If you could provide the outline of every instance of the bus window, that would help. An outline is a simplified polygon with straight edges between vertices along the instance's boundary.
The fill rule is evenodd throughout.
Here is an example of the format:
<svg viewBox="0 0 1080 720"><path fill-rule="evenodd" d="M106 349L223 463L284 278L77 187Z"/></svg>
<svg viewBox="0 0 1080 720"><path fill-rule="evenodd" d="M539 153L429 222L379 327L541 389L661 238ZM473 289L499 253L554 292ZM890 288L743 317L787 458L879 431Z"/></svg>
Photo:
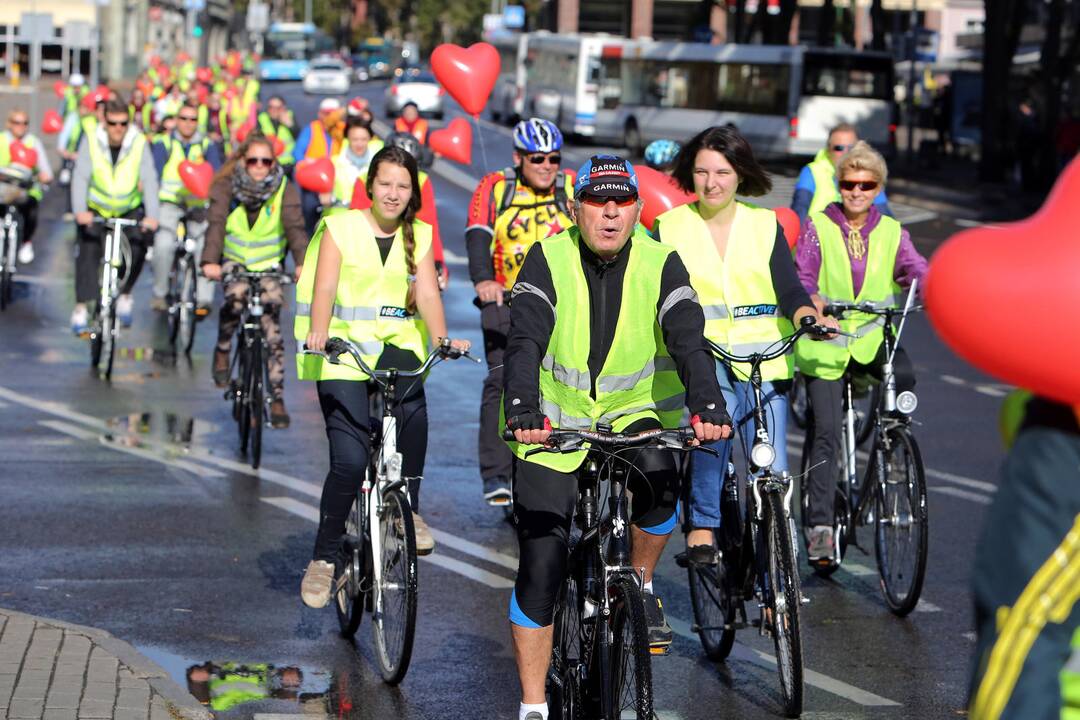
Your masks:
<svg viewBox="0 0 1080 720"><path fill-rule="evenodd" d="M725 63L720 65L716 81L717 93L717 109L724 111L769 115L783 115L787 113L789 79L789 65L734 63Z"/></svg>
<svg viewBox="0 0 1080 720"><path fill-rule="evenodd" d="M598 97L601 108L610 110L618 109L623 92L622 81L622 59L610 57L602 59L600 71Z"/></svg>
<svg viewBox="0 0 1080 720"><path fill-rule="evenodd" d="M804 58L803 95L892 100L892 61L886 57L862 56L854 54L822 54L807 52Z"/></svg>

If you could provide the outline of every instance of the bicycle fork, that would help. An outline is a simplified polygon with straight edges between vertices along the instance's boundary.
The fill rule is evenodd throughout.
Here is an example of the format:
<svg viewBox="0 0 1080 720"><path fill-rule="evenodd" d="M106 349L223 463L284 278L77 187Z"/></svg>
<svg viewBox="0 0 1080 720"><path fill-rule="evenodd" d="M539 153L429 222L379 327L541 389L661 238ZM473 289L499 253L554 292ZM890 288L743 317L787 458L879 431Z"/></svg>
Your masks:
<svg viewBox="0 0 1080 720"><path fill-rule="evenodd" d="M396 449L396 418L390 413L382 419L382 435L383 443L380 449L380 459L378 463L378 475L374 487L369 476L365 481L362 490L367 500L368 523L372 557L372 569L373 615L376 620L380 620L382 611L383 568L382 561L382 536L380 518L383 508L383 496L403 484L402 473L402 456Z"/></svg>

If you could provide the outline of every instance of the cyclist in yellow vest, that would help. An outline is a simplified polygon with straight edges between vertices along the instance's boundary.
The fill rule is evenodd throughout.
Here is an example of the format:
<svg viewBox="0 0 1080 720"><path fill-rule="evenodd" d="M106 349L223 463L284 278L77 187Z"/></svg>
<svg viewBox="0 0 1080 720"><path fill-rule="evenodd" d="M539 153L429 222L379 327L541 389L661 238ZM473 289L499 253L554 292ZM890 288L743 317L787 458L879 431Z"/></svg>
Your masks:
<svg viewBox="0 0 1080 720"><path fill-rule="evenodd" d="M222 166L224 160L220 144L212 142L198 132L198 106L191 100L180 107L176 117L176 129L169 135L153 144L152 151L160 179L161 211L158 230L155 236L152 263L154 281L150 307L157 312L167 310L166 298L169 276L176 250L178 225L183 220L186 236L197 242L196 259L200 256L207 225L207 210L210 200L197 198L188 191L181 178L180 166L185 160L194 163L207 162L216 170ZM213 298L213 285L201 274L197 279L196 302L196 318L207 317Z"/></svg>
<svg viewBox="0 0 1080 720"><path fill-rule="evenodd" d="M360 348L369 367L409 370L420 367L430 348L448 335L435 269L430 226L415 218L421 203L417 163L412 155L397 147L385 147L372 159L366 187L373 202L369 210L351 210L324 218L311 243L297 289L296 339L321 352L330 336L348 338ZM329 364L319 356L297 354L298 377L315 381L330 443L330 469L323 490L316 545L301 586L302 600L310 607L322 608L329 602L335 562L348 514L369 461L368 377L353 367ZM419 495L427 445L427 407L422 382L405 391L399 406L398 448L403 457L402 473L408 480L418 554L428 554L435 548L431 533L419 513ZM469 341L453 340L452 347L462 352L470 347Z"/></svg>
<svg viewBox="0 0 1080 720"><path fill-rule="evenodd" d="M993 501L982 521L984 525L976 550L972 581L978 637L968 709L971 720L1025 720L1029 718L1075 719L1080 716L1080 585L1075 581L1080 555L1080 405L1071 407L1030 393L1019 411L1022 420L1005 462ZM987 279L1008 282L1014 278Z"/></svg>
<svg viewBox="0 0 1080 720"><path fill-rule="evenodd" d="M499 411L503 377L503 357L511 315L505 301L530 248L543 239L556 236L571 226L569 200L573 195L574 172L560 169L563 138L557 126L546 120L533 118L517 123L513 133L513 167L486 175L481 181L472 198L465 231L470 274L477 296L474 302L480 310L488 372L483 386L478 440L480 469L485 499L492 505L507 505L510 501L510 481L512 456L499 436Z"/></svg>
<svg viewBox="0 0 1080 720"><path fill-rule="evenodd" d="M802 168L795 185L791 207L802 223L811 212L820 212L831 203L839 202L840 198L836 182L836 165L839 160L858 140L856 127L847 123L841 123L830 130L825 147L819 151L811 162ZM885 194L883 190L875 199L879 211L885 215L893 216Z"/></svg>
<svg viewBox="0 0 1080 720"><path fill-rule="evenodd" d="M349 209L358 182L366 186L367 170L374 156L382 147L382 142L374 142L374 133L369 122L359 117L350 117L346 123L345 140L340 151L333 159L335 171L333 192L320 194L319 200L323 208L323 217Z"/></svg>
<svg viewBox="0 0 1080 720"><path fill-rule="evenodd" d="M514 498L520 554L519 571L510 603L510 621L522 692L519 717L546 717L545 680L552 647L552 617L557 591L565 576L569 530L578 492L577 470L586 453L525 455L531 446L546 441L552 428L593 428L603 422L619 432L678 426L687 407L698 439L706 443L729 436L731 429L712 360L702 341L705 320L685 267L675 251L633 231L641 209L634 167L620 157L594 155L577 173L573 209L577 225L531 248L512 291L510 334L505 356L504 413L517 441L509 445L519 460L515 469ZM653 588L653 569L676 522L679 485L675 459L669 451L643 450L631 461L638 471L626 473L633 498L631 565L642 568L650 642L657 647L671 644L671 632Z"/></svg>
<svg viewBox="0 0 1080 720"><path fill-rule="evenodd" d="M206 238L200 262L205 278L217 281L233 270L261 271L284 270L286 254L290 252L296 265L295 276L299 278L308 239L303 223L296 186L288 181L276 159L271 141L261 134L252 133L222 167L211 186ZM268 278L259 280L263 309L262 328L269 347L267 362L271 399L271 425L276 428L287 428L290 419L284 404L284 339L281 332L280 315L285 296L279 281ZM226 387L229 380L229 352L242 314L249 285L245 280L226 283L212 370L215 385Z"/></svg>
<svg viewBox="0 0 1080 720"><path fill-rule="evenodd" d="M707 128L689 141L674 160L673 177L683 191L696 194L697 200L660 214L654 229L655 239L677 251L687 269L705 315L705 337L739 356L764 351L792 333L802 318L818 314L799 279L781 226L774 212L735 199L736 195L753 197L767 194L773 185L744 137L731 126ZM715 532L720 526L721 490L733 443L718 444L719 457L702 453L693 459L690 501L691 530L687 538L689 559L702 564L716 562ZM770 438L778 453L772 469L780 472L788 469L786 449L787 395L795 364L791 355L763 363L761 388ZM748 366L717 364L717 375L730 413L742 421L739 427L746 448L753 444L753 395ZM833 327L836 320L826 319Z"/></svg>
<svg viewBox="0 0 1080 720"><path fill-rule="evenodd" d="M884 158L864 142L859 142L839 160L837 171L842 202L828 205L823 212L811 213L801 232L797 248L796 262L800 279L819 309L831 302L869 302L890 306L899 304L901 289L924 275L928 264L912 245L910 236L894 219L884 216L874 203L888 176ZM880 367L883 361L883 335L880 319L854 314L846 315L839 327L856 338L841 336L820 343L802 338L796 345L795 358L807 381L807 392L815 420L810 459L809 505L808 558L812 563L833 557L834 533L833 529L835 480L833 461L841 447L842 377L846 371L880 380ZM901 348L895 355L894 368L898 392L913 387L915 380L911 362Z"/></svg>
<svg viewBox="0 0 1080 720"><path fill-rule="evenodd" d="M8 168L13 166L11 154L11 145L16 142L20 143L27 149L36 152L36 160L33 167L15 166L20 175L31 175L35 181L28 194L27 200L20 206L19 211L23 218L21 241L17 256L18 264L26 265L33 262L35 255L32 241L37 225L39 204L43 194L42 184L49 184L53 178L45 147L39 138L29 131L29 115L25 110L16 108L8 114L6 130L0 134L0 167Z"/></svg>
<svg viewBox="0 0 1080 720"><path fill-rule="evenodd" d="M269 137L276 137L284 144L284 150L278 157L278 162L285 167L287 172L291 171L291 167L295 164L294 150L296 142L293 130L291 114L287 109L283 98L278 95L272 95L267 101L266 110L258 114L257 125L263 134Z"/></svg>
<svg viewBox="0 0 1080 720"><path fill-rule="evenodd" d="M149 239L143 235L157 230L159 213L158 180L145 135L131 124L127 103L117 97L103 104L103 122L91 124L92 129L80 146L74 168L71 189L72 208L78 228L75 279L76 303L70 320L75 334L85 333L88 320L87 304L97 299L103 249L100 226L91 226L94 216L140 218L143 232L127 232L132 252L131 265L116 304L117 316L123 326L132 322L133 301L130 293L141 271Z"/></svg>

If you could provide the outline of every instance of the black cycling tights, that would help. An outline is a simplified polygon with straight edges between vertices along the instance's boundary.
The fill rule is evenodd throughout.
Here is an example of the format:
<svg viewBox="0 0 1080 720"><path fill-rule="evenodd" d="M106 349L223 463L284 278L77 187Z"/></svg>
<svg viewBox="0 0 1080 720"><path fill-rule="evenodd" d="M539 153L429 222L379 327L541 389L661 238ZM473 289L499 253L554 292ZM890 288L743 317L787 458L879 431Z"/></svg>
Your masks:
<svg viewBox="0 0 1080 720"><path fill-rule="evenodd" d="M369 386L366 382L339 380L325 380L317 383L318 395L325 421L330 450L330 469L324 485L320 506L320 521L313 558L333 562L337 553L348 515L364 477L370 453ZM400 389L405 390L415 383L395 412L398 428L398 449L403 455L403 475L409 478L410 501L414 512L419 512L418 494L423 472L428 438L428 420L425 394L421 379L401 380ZM381 418L374 418L375 423L381 423Z"/></svg>
<svg viewBox="0 0 1080 720"><path fill-rule="evenodd" d="M551 624L557 593L566 573L569 534L578 496L579 483L577 474L562 473L529 461L516 461L513 488L514 506L520 554L519 569L514 592L517 608L511 607L511 621L528 627L530 622L542 627ZM632 523L652 534L665 535L673 530L679 487L679 478L673 453L667 450L653 449L627 449L618 453L636 467L625 476L630 497L630 518ZM655 420L643 419L631 424L625 431L632 432L659 427ZM518 609L525 615L524 619L514 615Z"/></svg>

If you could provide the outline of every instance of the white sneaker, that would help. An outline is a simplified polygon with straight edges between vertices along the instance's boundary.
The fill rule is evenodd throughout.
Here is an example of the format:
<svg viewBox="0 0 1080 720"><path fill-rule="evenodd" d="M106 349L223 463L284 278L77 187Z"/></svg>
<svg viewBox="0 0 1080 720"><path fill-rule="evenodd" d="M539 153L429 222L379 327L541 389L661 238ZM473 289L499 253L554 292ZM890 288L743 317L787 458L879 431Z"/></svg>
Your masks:
<svg viewBox="0 0 1080 720"><path fill-rule="evenodd" d="M413 513L414 530L416 543L417 555L427 555L432 553L435 547L435 542L428 526L420 515Z"/></svg>
<svg viewBox="0 0 1080 720"><path fill-rule="evenodd" d="M319 560L312 560L307 567L301 585L301 598L306 606L317 609L325 607L330 601L331 591L334 575L334 565L328 562Z"/></svg>
<svg viewBox="0 0 1080 720"><path fill-rule="evenodd" d="M116 304L116 313L120 322L123 327L129 327L132 325L133 313L133 297L129 294L118 296Z"/></svg>
<svg viewBox="0 0 1080 720"><path fill-rule="evenodd" d="M75 335L80 335L86 332L88 328L88 311L85 305L76 305L71 316L71 326L72 330Z"/></svg>
<svg viewBox="0 0 1080 720"><path fill-rule="evenodd" d="M35 255L32 243L24 241L18 249L17 258L18 263L22 265L27 265L32 263L35 257Z"/></svg>

